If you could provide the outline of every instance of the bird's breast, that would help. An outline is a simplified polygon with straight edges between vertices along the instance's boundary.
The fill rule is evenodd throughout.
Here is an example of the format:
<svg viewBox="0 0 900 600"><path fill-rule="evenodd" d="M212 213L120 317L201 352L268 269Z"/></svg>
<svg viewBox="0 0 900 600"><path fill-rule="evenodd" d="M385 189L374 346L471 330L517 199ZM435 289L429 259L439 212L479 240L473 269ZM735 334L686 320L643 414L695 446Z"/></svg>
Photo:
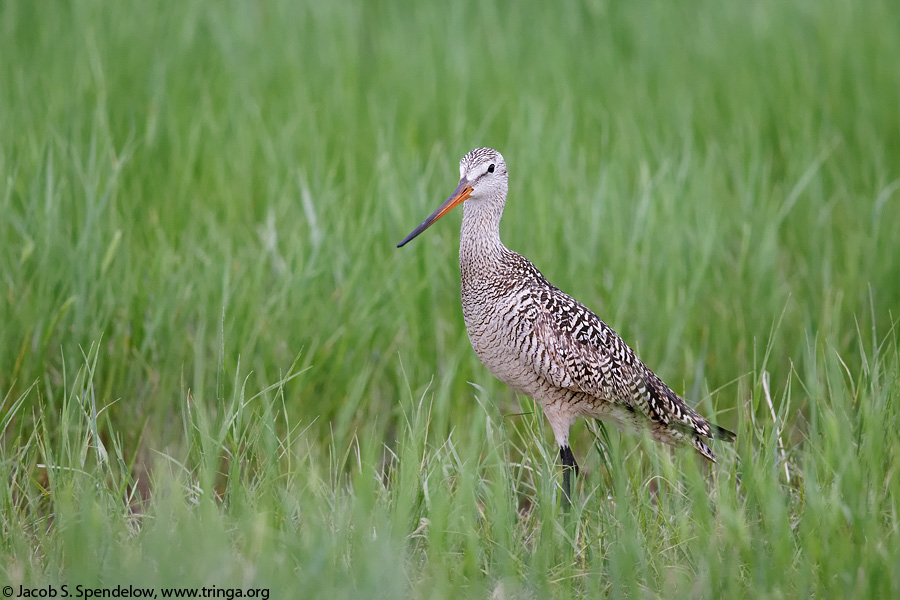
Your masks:
<svg viewBox="0 0 900 600"><path fill-rule="evenodd" d="M515 292L490 285L480 286L469 281L470 285L463 284L462 297L463 314L470 342L477 356L489 371L502 382L517 390L529 393L536 384L536 374L520 358L520 349L524 341L520 339L522 330L521 321L525 317L521 299Z"/></svg>

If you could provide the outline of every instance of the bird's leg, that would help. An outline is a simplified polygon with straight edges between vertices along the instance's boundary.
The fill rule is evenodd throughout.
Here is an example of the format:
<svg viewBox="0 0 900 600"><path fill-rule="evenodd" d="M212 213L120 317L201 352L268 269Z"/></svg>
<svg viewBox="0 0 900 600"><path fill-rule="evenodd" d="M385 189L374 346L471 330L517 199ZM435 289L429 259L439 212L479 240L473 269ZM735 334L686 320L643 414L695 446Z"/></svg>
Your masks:
<svg viewBox="0 0 900 600"><path fill-rule="evenodd" d="M577 478L579 472L579 468L575 460L574 455L569 445L560 446L560 457L563 467L563 506L567 508L571 503L571 478L573 471Z"/></svg>

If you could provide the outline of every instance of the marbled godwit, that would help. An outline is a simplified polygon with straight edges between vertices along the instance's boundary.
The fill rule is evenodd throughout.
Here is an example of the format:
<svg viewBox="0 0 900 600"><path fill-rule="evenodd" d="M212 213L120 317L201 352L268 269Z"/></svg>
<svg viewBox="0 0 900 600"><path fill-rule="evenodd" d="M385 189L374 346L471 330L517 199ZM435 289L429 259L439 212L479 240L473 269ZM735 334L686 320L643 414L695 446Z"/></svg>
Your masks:
<svg viewBox="0 0 900 600"><path fill-rule="evenodd" d="M609 326L586 307L548 282L528 259L506 248L500 240L499 227L508 191L508 171L501 153L489 148L477 148L460 160L460 181L455 191L442 205L397 246L403 246L460 203L464 203L459 255L464 319L471 344L482 363L504 384L534 399L541 406L553 429L564 470L563 484L564 502L570 501L571 473L579 470L568 441L570 427L578 416L591 417L614 423L619 429L636 432L647 431L655 441L674 445L689 441L700 454L714 462L716 457L705 440L712 438L734 441L734 433L710 423L690 407L638 358L636 354Z"/></svg>

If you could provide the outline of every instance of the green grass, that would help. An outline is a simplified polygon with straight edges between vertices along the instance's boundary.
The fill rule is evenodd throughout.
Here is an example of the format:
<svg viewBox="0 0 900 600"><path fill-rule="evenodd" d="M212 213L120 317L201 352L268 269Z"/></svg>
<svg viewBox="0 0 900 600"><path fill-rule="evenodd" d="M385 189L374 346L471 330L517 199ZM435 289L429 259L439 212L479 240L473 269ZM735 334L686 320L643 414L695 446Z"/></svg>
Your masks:
<svg viewBox="0 0 900 600"><path fill-rule="evenodd" d="M177 3L6 0L0 14L0 473L0 585L128 585L269 588L273 597L562 598L575 597L898 597L900 553L900 356L895 325L900 306L900 83L897 3L873 1L566 3L453 2L442 8L426 3L181 2ZM557 453L542 414L491 378L470 349L461 318L456 259L459 215L449 216L402 251L393 247L453 190L460 156L482 144L501 150L511 170L510 193L502 234L507 245L531 258L550 280L601 314L671 386L739 437L710 471L693 457L580 423L573 432L573 448L584 469L571 516L559 514Z"/></svg>

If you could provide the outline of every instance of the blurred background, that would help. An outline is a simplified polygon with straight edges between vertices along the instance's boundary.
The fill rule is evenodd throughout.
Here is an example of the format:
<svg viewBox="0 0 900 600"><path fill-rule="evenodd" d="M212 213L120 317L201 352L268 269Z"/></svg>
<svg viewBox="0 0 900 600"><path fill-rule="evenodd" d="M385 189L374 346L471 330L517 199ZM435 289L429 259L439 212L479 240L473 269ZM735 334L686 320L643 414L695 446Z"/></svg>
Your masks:
<svg viewBox="0 0 900 600"><path fill-rule="evenodd" d="M459 307L458 216L451 216L402 251L394 245L453 190L460 156L484 144L502 151L510 167L510 196L502 229L505 244L529 257L552 282L593 308L678 390L697 402L708 396L723 411L742 402L741 383L770 351L769 368L783 382L795 361L820 341L856 353L857 330L886 332L900 306L898 159L900 148L899 38L883 25L898 16L894 3L811 2L551 3L456 2L444 7L404 2L313 3L262 1L221 3L4 2L2 12L0 110L0 282L0 389L8 402L37 381L29 403L59 387L93 345L99 346L94 379L109 416L132 435L167 443L173 408L187 397L214 399L235 381L235 368L257 389L285 374L296 357L309 371L289 384L285 399L299 418L327 423L339 438L373 417L390 424L401 397L431 388L442 428L450 414L471 409L475 381L501 406L510 396L479 364L468 345Z"/></svg>
<svg viewBox="0 0 900 600"><path fill-rule="evenodd" d="M473 405L471 381L487 388L490 402L502 407L512 398L480 365L468 345L459 307L458 214L400 251L394 245L453 191L459 158L474 146L495 146L509 162L511 191L501 232L507 246L528 256L551 281L601 314L678 391L723 410L722 424L735 426L733 411L747 396L740 386L769 352L768 368L783 386L795 362L819 342L853 356L860 331L884 335L900 307L898 178L900 174L899 39L885 23L896 22L897 6L889 2L603 2L556 3L455 2L443 7L405 2L257 2L4 2L0 46L0 286L0 390L8 403L37 381L27 403L53 397L96 345L94 382L108 416L131 438L171 443L170 425L186 395L213 402L245 377L255 390L280 379L295 361L308 371L285 388L289 411L342 439L371 418L389 426L403 397L433 392L439 429L457 426Z"/></svg>
<svg viewBox="0 0 900 600"><path fill-rule="evenodd" d="M411 401L430 405L430 435L484 438L485 415L509 422L527 408L479 364L466 337L459 301L458 231L461 214L452 214L400 251L394 246L454 190L460 158L473 147L492 146L503 154L510 170L510 194L501 231L506 246L529 257L550 281L600 314L676 392L727 428L738 428L740 416L771 413L752 391L768 372L775 409L786 418L785 438L803 440L809 406L828 395L814 369L823 355L840 356L851 383L888 336L900 309L900 71L900 4L887 1L802 0L643 2L295 2L291 1L75 2L5 0L0 5L0 391L4 445L15 447L40 420L46 440L65 440L65 426L55 418L68 399L91 394L96 439L119 446L129 471L142 472L158 448L177 456L187 445L184 407L195 405L215 414L238 392L251 396L281 381L280 410L305 431L302 444L342 452L362 430L368 443L394 447ZM573 446L587 452L589 432L579 424ZM45 461L37 451L23 465Z"/></svg>
<svg viewBox="0 0 900 600"><path fill-rule="evenodd" d="M0 1L0 471L0 580L18 585L51 581L264 584L289 596L566 597L641 590L673 597L789 597L897 595L898 424L896 319L900 309L900 35L900 4L886 0L478 2L124 1ZM394 246L454 190L460 157L478 145L497 148L509 164L510 192L501 231L504 242L608 322L673 389L739 438L708 478L691 459L675 462L630 438L595 436L580 422L571 443L583 468L573 521L556 518L556 451L542 415L491 377L469 346L459 304L458 210L401 250Z"/></svg>

